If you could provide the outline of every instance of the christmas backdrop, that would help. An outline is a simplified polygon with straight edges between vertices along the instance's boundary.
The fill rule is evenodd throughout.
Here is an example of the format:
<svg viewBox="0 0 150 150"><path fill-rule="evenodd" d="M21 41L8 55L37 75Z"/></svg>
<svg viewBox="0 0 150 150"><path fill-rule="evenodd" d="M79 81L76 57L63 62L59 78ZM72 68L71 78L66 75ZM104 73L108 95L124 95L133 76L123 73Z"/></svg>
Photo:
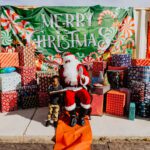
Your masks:
<svg viewBox="0 0 150 150"><path fill-rule="evenodd" d="M29 9L23 9L15 7L9 6L1 6L1 46L6 49L11 49L15 48L20 45L33 44L31 45L35 46L37 58L42 60L42 63L45 63L45 66L48 65L47 61L53 61L62 64L62 54L67 51L71 52L77 56L81 62L86 63L91 62L95 60L107 59L111 54L122 53L128 53L132 55L135 50L135 37L134 26L133 9L131 8L105 7L100 6L86 7L41 7ZM48 68L46 67L42 69L45 70Z"/></svg>

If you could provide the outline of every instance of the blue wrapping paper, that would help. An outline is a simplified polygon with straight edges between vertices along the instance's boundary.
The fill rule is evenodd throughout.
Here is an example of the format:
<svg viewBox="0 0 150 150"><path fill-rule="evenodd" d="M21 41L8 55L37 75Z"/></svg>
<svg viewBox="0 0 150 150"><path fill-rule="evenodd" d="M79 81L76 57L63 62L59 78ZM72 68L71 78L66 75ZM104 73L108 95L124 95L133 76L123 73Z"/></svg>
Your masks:
<svg viewBox="0 0 150 150"><path fill-rule="evenodd" d="M150 81L149 83L145 83L145 99L149 99L150 101Z"/></svg>
<svg viewBox="0 0 150 150"><path fill-rule="evenodd" d="M92 77L92 85L96 83L99 83L99 77Z"/></svg>
<svg viewBox="0 0 150 150"><path fill-rule="evenodd" d="M121 67L122 66L127 66L125 67L131 66L131 55L129 54L113 54L112 57L112 65L115 66Z"/></svg>
<svg viewBox="0 0 150 150"><path fill-rule="evenodd" d="M150 82L150 66L131 66L133 67L129 67L128 70L128 80L130 83L131 80L135 80L145 82Z"/></svg>
<svg viewBox="0 0 150 150"><path fill-rule="evenodd" d="M132 101L136 102L139 101L144 101L145 95L145 83L138 81L132 80L130 83L129 87L131 88L131 97Z"/></svg>

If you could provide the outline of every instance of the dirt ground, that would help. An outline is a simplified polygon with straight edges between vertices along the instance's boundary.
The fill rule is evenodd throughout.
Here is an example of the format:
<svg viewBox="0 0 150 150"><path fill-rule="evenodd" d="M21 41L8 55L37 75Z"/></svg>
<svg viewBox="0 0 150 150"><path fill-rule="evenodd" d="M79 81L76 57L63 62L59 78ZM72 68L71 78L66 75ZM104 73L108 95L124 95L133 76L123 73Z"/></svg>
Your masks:
<svg viewBox="0 0 150 150"><path fill-rule="evenodd" d="M144 139L146 140L127 140L129 139L123 140L112 140L108 141L100 139L99 141L94 141L91 147L91 150L150 150L150 140ZM47 144L25 143L0 143L0 150L53 150L53 144Z"/></svg>

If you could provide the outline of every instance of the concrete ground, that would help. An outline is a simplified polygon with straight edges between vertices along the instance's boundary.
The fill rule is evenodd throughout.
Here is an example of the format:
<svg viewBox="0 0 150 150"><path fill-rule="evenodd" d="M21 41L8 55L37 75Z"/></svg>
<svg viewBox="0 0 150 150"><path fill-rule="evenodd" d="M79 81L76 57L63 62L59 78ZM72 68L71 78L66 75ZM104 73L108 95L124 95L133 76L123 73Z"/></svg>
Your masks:
<svg viewBox="0 0 150 150"><path fill-rule="evenodd" d="M53 140L55 135L55 130L52 126L46 127L45 126L45 120L47 116L48 108L46 107L42 107L44 108L38 108L22 110L6 113L0 113L0 143L6 143L4 142L13 143L37 143L54 144ZM114 116L110 116L105 114L102 116L92 116L92 120L90 121L92 130L93 138L93 143L97 144L101 143L101 144L105 143L110 142L113 140L118 139L130 140L139 139L145 140L150 142L150 118L148 119L135 119L135 121L131 121L126 118L122 118Z"/></svg>

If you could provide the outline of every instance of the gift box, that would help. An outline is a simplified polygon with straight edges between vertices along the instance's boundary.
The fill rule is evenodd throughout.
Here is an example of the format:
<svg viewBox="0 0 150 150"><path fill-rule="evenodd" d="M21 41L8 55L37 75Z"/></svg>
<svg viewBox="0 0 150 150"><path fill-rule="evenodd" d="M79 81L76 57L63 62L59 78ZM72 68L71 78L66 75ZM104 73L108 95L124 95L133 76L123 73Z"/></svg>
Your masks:
<svg viewBox="0 0 150 150"><path fill-rule="evenodd" d="M8 112L12 111L17 110L17 107L18 95L16 91L12 91L8 92L0 92L0 108L2 112Z"/></svg>
<svg viewBox="0 0 150 150"><path fill-rule="evenodd" d="M126 112L124 113L128 114L129 112L130 103L131 99L131 90L127 88L122 88L118 89L122 92L124 92L126 95L126 101L125 110Z"/></svg>
<svg viewBox="0 0 150 150"><path fill-rule="evenodd" d="M125 67L131 66L131 55L129 54L112 54L112 65L115 66L119 66L117 67L123 66L127 66Z"/></svg>
<svg viewBox="0 0 150 150"><path fill-rule="evenodd" d="M43 92L47 92L48 91L48 87L50 86L52 74L48 72L42 72L44 71L40 72L37 72L37 82L39 87L39 91Z"/></svg>
<svg viewBox="0 0 150 150"><path fill-rule="evenodd" d="M24 97L27 96L37 95L38 90L38 86L36 85L31 85L29 86L23 86L19 89L18 90L19 97L20 96Z"/></svg>
<svg viewBox="0 0 150 150"><path fill-rule="evenodd" d="M144 90L145 99L150 99L150 81L149 83L145 83L145 92Z"/></svg>
<svg viewBox="0 0 150 150"><path fill-rule="evenodd" d="M98 116L103 114L103 95L93 94L91 94L92 98L92 101L91 106L92 110L91 115L98 115Z"/></svg>
<svg viewBox="0 0 150 150"><path fill-rule="evenodd" d="M22 108L23 107L23 108L26 108L26 106L25 105L27 105L28 108L28 104L26 104L26 102L22 102L25 101L27 99L27 101L29 101L30 99L34 99L34 97L37 98L37 92L38 92L38 88L37 85L23 86L20 89L18 89L18 96L19 96L19 99L18 99L18 105L19 105L19 107L21 107ZM23 107L24 105L25 107ZM33 96L33 97L32 96ZM31 98L30 98L31 97ZM34 100L35 101L35 100ZM27 102L28 103L28 102ZM32 102L31 102L32 103ZM34 106L33 107L34 107ZM29 108L30 108L30 107Z"/></svg>
<svg viewBox="0 0 150 150"><path fill-rule="evenodd" d="M143 118L147 117L146 118L149 117L150 117L150 100L148 99L144 100L146 101L140 101L136 102L136 114L141 117L145 117Z"/></svg>
<svg viewBox="0 0 150 150"><path fill-rule="evenodd" d="M123 92L118 91L114 90L112 90L107 93L106 102L106 113L112 114L113 115L122 116L124 115L124 111L126 98L126 94Z"/></svg>
<svg viewBox="0 0 150 150"><path fill-rule="evenodd" d="M16 72L11 72L13 73L8 73L0 74L0 91L4 92L17 90L17 89L21 88L21 75L20 74Z"/></svg>
<svg viewBox="0 0 150 150"><path fill-rule="evenodd" d="M99 83L99 77L92 77L91 80L92 87L95 83Z"/></svg>
<svg viewBox="0 0 150 150"><path fill-rule="evenodd" d="M130 82L130 86L132 97L131 95L132 101L136 102L137 101L144 101L145 95L145 83L144 83L140 81L137 81L133 80Z"/></svg>
<svg viewBox="0 0 150 150"><path fill-rule="evenodd" d="M108 80L110 84L112 89L119 89L119 88L124 86L124 74L123 70L107 70Z"/></svg>
<svg viewBox="0 0 150 150"><path fill-rule="evenodd" d="M31 95L29 96L23 96L21 100L23 110L24 109L33 108L38 106L38 100L37 95Z"/></svg>
<svg viewBox="0 0 150 150"><path fill-rule="evenodd" d="M128 67L120 67L108 66L108 70L117 70L115 71L120 70L121 70L120 75L120 79L122 79L122 81L120 81L124 84L121 86L125 86L126 88L127 84L127 79Z"/></svg>
<svg viewBox="0 0 150 150"><path fill-rule="evenodd" d="M48 106L49 96L47 92L38 92L38 96L39 104L40 107L47 107Z"/></svg>
<svg viewBox="0 0 150 150"><path fill-rule="evenodd" d="M150 82L150 66L131 66L133 67L129 67L128 70L128 81L131 82L129 81L134 80L146 82Z"/></svg>
<svg viewBox="0 0 150 150"><path fill-rule="evenodd" d="M134 120L135 118L135 114L136 110L135 103L130 103L129 112L129 120Z"/></svg>
<svg viewBox="0 0 150 150"><path fill-rule="evenodd" d="M94 94L97 94L102 95L109 91L110 89L110 85L106 85L108 86L96 86L92 87L91 91L93 95Z"/></svg>
<svg viewBox="0 0 150 150"><path fill-rule="evenodd" d="M128 67L123 67L125 66L120 67L110 66L108 66L108 70L124 70L124 71L128 69Z"/></svg>
<svg viewBox="0 0 150 150"><path fill-rule="evenodd" d="M37 107L38 105L38 99L37 95L38 87L37 85L32 85L28 86L24 86L18 90L19 98L18 102L20 107L24 109L29 108Z"/></svg>
<svg viewBox="0 0 150 150"><path fill-rule="evenodd" d="M12 53L0 53L0 68L9 67L18 67L19 65L19 60L18 53L16 52Z"/></svg>
<svg viewBox="0 0 150 150"><path fill-rule="evenodd" d="M93 63L92 76L95 77L100 75L100 71L102 71L104 74L104 70L105 70L107 66L107 62L103 61L96 61L94 62Z"/></svg>
<svg viewBox="0 0 150 150"><path fill-rule="evenodd" d="M150 66L150 59L132 59L132 66Z"/></svg>
<svg viewBox="0 0 150 150"><path fill-rule="evenodd" d="M21 75L21 80L22 86L26 86L33 85L37 84L36 77L36 68L34 67L19 67L19 72Z"/></svg>
<svg viewBox="0 0 150 150"><path fill-rule="evenodd" d="M34 48L32 46L28 46L24 47L23 46L19 46L18 48L17 46L17 50L19 53L19 64L20 66L31 67L35 67L35 61Z"/></svg>

